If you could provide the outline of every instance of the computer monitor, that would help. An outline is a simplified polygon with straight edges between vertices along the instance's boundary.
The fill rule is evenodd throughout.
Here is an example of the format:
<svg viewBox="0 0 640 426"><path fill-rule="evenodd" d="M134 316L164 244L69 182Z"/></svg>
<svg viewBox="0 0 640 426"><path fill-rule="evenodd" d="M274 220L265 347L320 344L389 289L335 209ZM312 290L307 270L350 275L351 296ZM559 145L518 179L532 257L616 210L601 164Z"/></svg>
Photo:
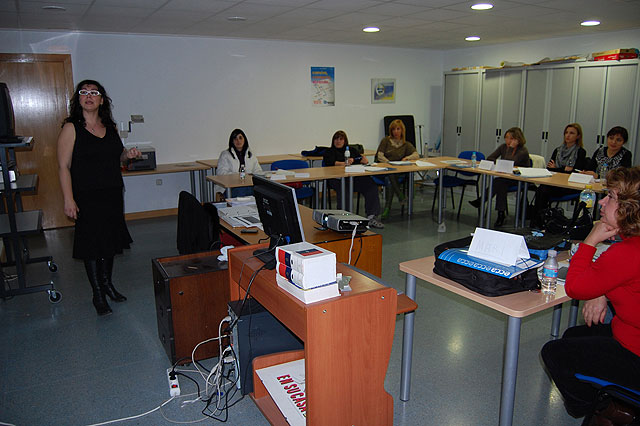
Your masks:
<svg viewBox="0 0 640 426"><path fill-rule="evenodd" d="M15 127L14 112L10 95L9 90L6 83L0 82L0 141L5 142L15 142Z"/></svg>
<svg viewBox="0 0 640 426"><path fill-rule="evenodd" d="M253 191L259 216L265 233L270 237L269 248L256 250L255 255L266 264L266 268L271 269L275 268L275 251L277 246L291 244L305 241L303 228L299 212L297 200L294 188L282 184L260 176L253 175Z"/></svg>

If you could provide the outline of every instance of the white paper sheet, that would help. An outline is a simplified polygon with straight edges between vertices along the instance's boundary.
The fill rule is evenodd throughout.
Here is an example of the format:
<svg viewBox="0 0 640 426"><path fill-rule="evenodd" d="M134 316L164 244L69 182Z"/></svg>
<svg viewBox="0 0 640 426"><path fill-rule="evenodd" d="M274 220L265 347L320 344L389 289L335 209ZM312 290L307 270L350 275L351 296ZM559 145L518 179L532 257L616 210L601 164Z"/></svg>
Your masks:
<svg viewBox="0 0 640 426"><path fill-rule="evenodd" d="M435 167L436 165L436 164L426 161L417 160L416 163L417 166L422 167Z"/></svg>
<svg viewBox="0 0 640 426"><path fill-rule="evenodd" d="M364 167L365 171L374 172L382 171L386 171L388 169L385 167L367 166Z"/></svg>
<svg viewBox="0 0 640 426"><path fill-rule="evenodd" d="M481 160L478 166L479 169L484 170L490 171L493 170L494 166L494 163L491 161L485 160Z"/></svg>
<svg viewBox="0 0 640 426"><path fill-rule="evenodd" d="M364 173L365 171L365 166L363 165L351 165L345 167L345 172L348 173Z"/></svg>
<svg viewBox="0 0 640 426"><path fill-rule="evenodd" d="M534 168L518 167L521 176L530 178L549 177L553 176L551 172L545 168Z"/></svg>
<svg viewBox="0 0 640 426"><path fill-rule="evenodd" d="M496 165L494 171L499 172L507 173L509 174L513 174L513 170L514 162L513 160L507 160L499 159L496 161Z"/></svg>
<svg viewBox="0 0 640 426"><path fill-rule="evenodd" d="M310 174L308 173L295 173L295 177L298 178L306 178L310 177Z"/></svg>
<svg viewBox="0 0 640 426"><path fill-rule="evenodd" d="M568 180L568 182L576 183L587 184L593 183L594 179L593 176L586 174L572 172Z"/></svg>
<svg viewBox="0 0 640 426"><path fill-rule="evenodd" d="M518 259L528 259L530 256L525 240L523 236L482 228L476 228L468 253L468 255L511 266L515 265Z"/></svg>
<svg viewBox="0 0 640 426"><path fill-rule="evenodd" d="M287 176L286 175L278 174L272 174L270 177L271 180L286 180L287 178Z"/></svg>

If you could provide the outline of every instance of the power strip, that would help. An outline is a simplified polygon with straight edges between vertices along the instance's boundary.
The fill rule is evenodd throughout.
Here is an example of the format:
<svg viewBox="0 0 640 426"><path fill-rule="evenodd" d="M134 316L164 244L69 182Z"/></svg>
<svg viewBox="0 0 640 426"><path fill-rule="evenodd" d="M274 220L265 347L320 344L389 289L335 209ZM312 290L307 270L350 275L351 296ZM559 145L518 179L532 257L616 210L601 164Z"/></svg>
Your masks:
<svg viewBox="0 0 640 426"><path fill-rule="evenodd" d="M167 374L169 385L170 396L172 397L179 396L180 394L180 390L178 378L176 373L171 371L173 371L172 367L167 369Z"/></svg>

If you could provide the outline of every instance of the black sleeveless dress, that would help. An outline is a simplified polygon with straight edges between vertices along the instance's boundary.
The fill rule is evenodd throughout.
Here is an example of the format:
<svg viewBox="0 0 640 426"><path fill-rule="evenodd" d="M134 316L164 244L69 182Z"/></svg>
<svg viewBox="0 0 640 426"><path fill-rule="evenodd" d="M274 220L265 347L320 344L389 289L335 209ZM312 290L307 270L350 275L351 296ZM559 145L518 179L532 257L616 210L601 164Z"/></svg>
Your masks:
<svg viewBox="0 0 640 426"><path fill-rule="evenodd" d="M128 248L132 240L124 220L123 181L120 169L120 159L123 149L123 145L114 127L107 127L105 136L100 138L92 134L81 123L74 123L76 135L70 171L74 198L79 210L75 226L73 258L88 260L112 257L116 254L121 253L124 248Z"/></svg>

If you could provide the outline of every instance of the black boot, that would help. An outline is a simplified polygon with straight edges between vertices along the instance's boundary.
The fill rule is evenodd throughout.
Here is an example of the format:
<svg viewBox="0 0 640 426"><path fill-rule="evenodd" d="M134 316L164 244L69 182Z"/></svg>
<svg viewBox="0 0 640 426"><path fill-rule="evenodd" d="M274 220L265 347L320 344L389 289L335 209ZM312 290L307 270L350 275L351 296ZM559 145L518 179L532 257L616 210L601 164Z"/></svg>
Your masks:
<svg viewBox="0 0 640 426"><path fill-rule="evenodd" d="M97 262L102 262L103 266L103 290L104 294L108 296L112 301L119 302L125 301L128 299L116 290L113 285L112 281L113 257L101 259Z"/></svg>
<svg viewBox="0 0 640 426"><path fill-rule="evenodd" d="M498 216L494 225L494 227L499 227L503 226L506 216L504 211L498 211Z"/></svg>
<svg viewBox="0 0 640 426"><path fill-rule="evenodd" d="M102 288L103 272L98 267L98 260L85 260L84 262L87 275L93 291L93 304L98 315L104 315L111 314L112 311L107 302Z"/></svg>
<svg viewBox="0 0 640 426"><path fill-rule="evenodd" d="M481 199L479 198L477 198L477 199L469 201L469 204L474 207L477 208L479 208L481 203Z"/></svg>

